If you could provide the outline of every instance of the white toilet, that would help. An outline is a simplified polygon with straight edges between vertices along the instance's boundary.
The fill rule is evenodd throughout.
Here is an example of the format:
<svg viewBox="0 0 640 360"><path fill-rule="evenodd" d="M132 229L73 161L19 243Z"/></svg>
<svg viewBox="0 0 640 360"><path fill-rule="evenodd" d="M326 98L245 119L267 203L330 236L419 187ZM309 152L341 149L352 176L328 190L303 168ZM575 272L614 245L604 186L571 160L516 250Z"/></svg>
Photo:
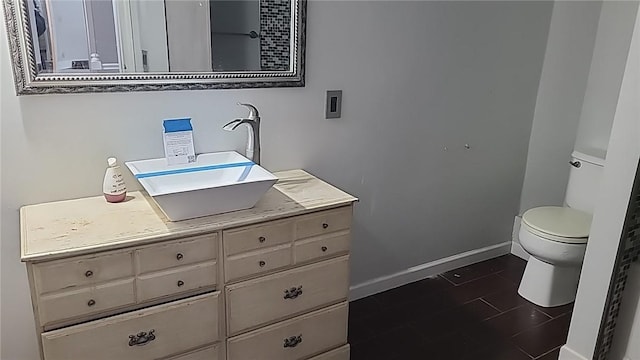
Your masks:
<svg viewBox="0 0 640 360"><path fill-rule="evenodd" d="M573 151L570 174L565 197L565 207L549 206L533 208L523 213L519 237L520 244L530 256L518 292L523 297L533 303L543 307L553 307L570 303L575 300L581 268L588 239L593 211L604 164L604 153L595 151L583 152Z"/></svg>

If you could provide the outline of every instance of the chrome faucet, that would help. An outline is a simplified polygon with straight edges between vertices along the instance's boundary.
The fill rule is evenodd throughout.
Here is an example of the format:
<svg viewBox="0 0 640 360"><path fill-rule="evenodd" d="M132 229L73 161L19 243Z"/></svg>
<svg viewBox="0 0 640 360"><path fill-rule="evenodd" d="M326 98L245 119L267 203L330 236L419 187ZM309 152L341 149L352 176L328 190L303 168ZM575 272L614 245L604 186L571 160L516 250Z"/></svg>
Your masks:
<svg viewBox="0 0 640 360"><path fill-rule="evenodd" d="M224 125L223 129L227 131L233 131L241 125L246 123L248 132L246 151L246 157L253 161L256 164L260 165L260 117L257 108L251 104L245 103L237 103L240 105L247 107L249 110L249 114L247 118L238 118Z"/></svg>

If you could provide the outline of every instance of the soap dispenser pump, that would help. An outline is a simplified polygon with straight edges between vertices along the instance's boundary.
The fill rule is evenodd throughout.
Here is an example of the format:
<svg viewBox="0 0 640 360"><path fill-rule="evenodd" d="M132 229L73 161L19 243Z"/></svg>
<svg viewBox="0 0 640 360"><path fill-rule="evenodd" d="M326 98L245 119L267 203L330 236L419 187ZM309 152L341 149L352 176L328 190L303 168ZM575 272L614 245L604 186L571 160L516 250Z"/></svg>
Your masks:
<svg viewBox="0 0 640 360"><path fill-rule="evenodd" d="M106 170L103 183L103 192L107 202L114 203L122 202L126 197L126 187L120 166L117 163L117 159L113 157L107 158L108 166Z"/></svg>

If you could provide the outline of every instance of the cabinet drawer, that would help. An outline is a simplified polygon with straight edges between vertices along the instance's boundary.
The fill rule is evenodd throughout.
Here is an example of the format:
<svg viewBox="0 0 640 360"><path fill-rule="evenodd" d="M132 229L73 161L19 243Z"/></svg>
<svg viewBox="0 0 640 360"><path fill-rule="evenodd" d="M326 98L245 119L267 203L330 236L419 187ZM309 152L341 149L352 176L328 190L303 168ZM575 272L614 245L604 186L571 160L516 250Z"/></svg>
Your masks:
<svg viewBox="0 0 640 360"><path fill-rule="evenodd" d="M128 305L135 303L134 282L133 278L123 280L61 293L47 295L40 297L38 309L41 323L45 325L62 320L95 313Z"/></svg>
<svg viewBox="0 0 640 360"><path fill-rule="evenodd" d="M290 219L285 220L270 222L266 224L244 227L223 232L223 237L225 256L227 256L239 253L263 248L291 242L293 239L294 220Z"/></svg>
<svg viewBox="0 0 640 360"><path fill-rule="evenodd" d="M301 216L296 222L296 238L299 239L328 233L340 230L344 230L350 228L351 224L352 210L350 206L337 209L320 212L313 214Z"/></svg>
<svg viewBox="0 0 640 360"><path fill-rule="evenodd" d="M326 257L334 256L334 255L348 252L350 243L350 232L346 230L323 236L301 240L296 242L294 246L294 257L296 263L303 263Z"/></svg>
<svg viewBox="0 0 640 360"><path fill-rule="evenodd" d="M350 347L348 344L339 348L322 354L317 356L308 360L350 360Z"/></svg>
<svg viewBox="0 0 640 360"><path fill-rule="evenodd" d="M33 265L36 288L39 294L70 288L90 285L106 281L133 276L134 275L131 252L114 253L79 257L37 264Z"/></svg>
<svg viewBox="0 0 640 360"><path fill-rule="evenodd" d="M144 301L170 295L189 291L201 288L214 286L217 282L217 261L206 262L206 263L170 269L170 270L139 276L137 282L137 292L139 301Z"/></svg>
<svg viewBox="0 0 640 360"><path fill-rule="evenodd" d="M43 333L42 340L44 359L49 360L89 359L94 360L154 360L175 354L179 354L217 341L219 337L218 327L219 293L212 293L124 314Z"/></svg>
<svg viewBox="0 0 640 360"><path fill-rule="evenodd" d="M188 353L172 357L165 360L220 360L224 359L220 354L220 348L221 348L220 344L216 344L205 348L188 352Z"/></svg>
<svg viewBox="0 0 640 360"><path fill-rule="evenodd" d="M227 281L237 279L251 275L267 272L272 270L291 265L292 262L291 245L287 244L281 246L233 256L225 259L225 276Z"/></svg>
<svg viewBox="0 0 640 360"><path fill-rule="evenodd" d="M349 279L348 255L338 258L289 270L236 284L227 286L227 308L229 333L235 334L253 327L274 321L342 300L347 298Z"/></svg>
<svg viewBox="0 0 640 360"><path fill-rule="evenodd" d="M229 360L292 360L305 359L310 356L347 343L347 306L345 302L337 305L314 312L229 339L228 348Z"/></svg>
<svg viewBox="0 0 640 360"><path fill-rule="evenodd" d="M140 249L136 251L139 264L139 272L144 273L168 268L178 266L217 259L218 237L215 233L193 238L189 240L183 240L155 245Z"/></svg>

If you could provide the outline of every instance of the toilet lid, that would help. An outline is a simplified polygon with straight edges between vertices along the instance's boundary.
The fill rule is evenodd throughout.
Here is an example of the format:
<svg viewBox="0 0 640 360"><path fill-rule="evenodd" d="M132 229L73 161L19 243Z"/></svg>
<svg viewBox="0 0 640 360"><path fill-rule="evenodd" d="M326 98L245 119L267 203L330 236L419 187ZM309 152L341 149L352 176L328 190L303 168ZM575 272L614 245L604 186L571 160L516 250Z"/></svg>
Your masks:
<svg viewBox="0 0 640 360"><path fill-rule="evenodd" d="M540 207L531 209L525 212L522 218L523 223L530 228L542 233L561 238L568 238L566 242L586 242L586 239L589 235L592 216L585 212L565 207Z"/></svg>

